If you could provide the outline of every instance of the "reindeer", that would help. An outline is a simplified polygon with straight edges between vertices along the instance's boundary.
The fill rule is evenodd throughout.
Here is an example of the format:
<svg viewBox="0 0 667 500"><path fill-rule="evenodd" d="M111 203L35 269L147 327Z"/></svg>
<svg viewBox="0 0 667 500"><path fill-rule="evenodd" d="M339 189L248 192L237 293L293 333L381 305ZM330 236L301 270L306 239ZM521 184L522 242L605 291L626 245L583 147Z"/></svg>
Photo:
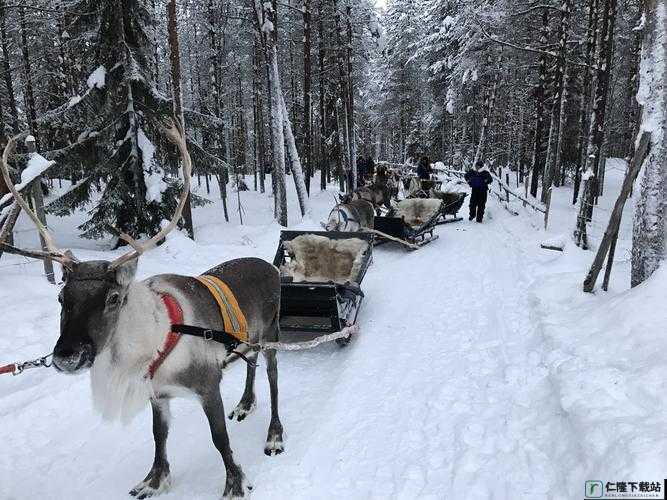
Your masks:
<svg viewBox="0 0 667 500"><path fill-rule="evenodd" d="M345 203L339 203L334 206L330 213L326 224L322 224L325 230L332 231L358 232L364 229L372 229L374 225L374 219L375 215L373 205L369 202L362 199L352 199Z"/></svg>
<svg viewBox="0 0 667 500"><path fill-rule="evenodd" d="M386 171L379 167L373 183L366 186L359 187L351 193L341 195L340 202L344 204L348 204L354 200L363 200L372 204L375 209L377 215L379 215L382 206L390 210L392 197L397 191L396 186L392 178Z"/></svg>
<svg viewBox="0 0 667 500"><path fill-rule="evenodd" d="M14 187L8 173L8 159L15 146L15 139L9 140L2 157L2 174L15 199L36 225L46 245L47 251L13 250L24 255L57 261L63 266L64 286L59 296L61 306L60 334L53 352L53 364L60 373L76 374L90 368L93 399L96 407L107 417L129 420L150 402L152 410L155 451L153 464L145 478L129 492L137 498L145 498L165 492L170 486L170 469L166 454L166 442L170 423L169 400L181 394L193 395L199 400L209 424L213 442L222 457L227 472L223 498L241 498L251 487L233 456L225 423L225 415L219 386L224 366L244 353L229 354L223 344L183 335L167 357L165 338L171 330L171 312L166 297L181 310L182 323L213 330L224 330L224 325L217 302L203 285L193 277L170 274L156 275L142 281L135 281L138 259L141 254L154 247L176 227L190 189L191 161L182 129L172 122L165 132L170 140L176 144L183 161L184 186L173 219L145 243L140 243L124 234L120 235L133 249L113 261L80 261L71 253L57 248L52 237ZM255 257L227 261L206 272L224 281L233 293L246 317L250 342L277 341L279 335L280 283L277 268ZM268 456L283 452L283 431L278 412L277 360L275 350L265 350L271 402L271 417L264 451ZM255 409L254 381L257 352L248 350L249 362L244 392L238 405L228 418L241 421ZM155 371L155 362L159 357L162 362Z"/></svg>

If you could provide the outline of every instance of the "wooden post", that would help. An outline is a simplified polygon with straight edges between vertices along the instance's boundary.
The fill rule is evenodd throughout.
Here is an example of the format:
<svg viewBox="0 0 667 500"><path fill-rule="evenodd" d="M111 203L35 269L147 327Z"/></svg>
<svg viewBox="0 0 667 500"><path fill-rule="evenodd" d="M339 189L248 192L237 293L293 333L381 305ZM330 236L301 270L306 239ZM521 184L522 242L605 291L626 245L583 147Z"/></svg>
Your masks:
<svg viewBox="0 0 667 500"><path fill-rule="evenodd" d="M612 268L615 254L615 250L618 236L618 228L612 238L607 258L607 263L603 279L603 283L602 288L604 292L608 291L608 287Z"/></svg>
<svg viewBox="0 0 667 500"><path fill-rule="evenodd" d="M13 230L21 210L20 205L15 201L10 209L9 213L3 221L0 227L0 243L5 243L13 246ZM0 258L3 252L0 247Z"/></svg>
<svg viewBox="0 0 667 500"><path fill-rule="evenodd" d="M32 197L31 201L32 207L40 222L46 227L48 228L45 215L43 196L41 185L41 176L39 176L33 181L32 192ZM51 259L44 259L43 262L45 274L50 283L55 284L55 278L54 274L53 263ZM34 136L30 135L25 139L25 144L31 156L37 154L36 142ZM39 235L42 249L48 253L48 249L41 233Z"/></svg>
<svg viewBox="0 0 667 500"><path fill-rule="evenodd" d="M548 222L550 209L550 206L552 194L552 187L550 187L547 192L546 195L545 207L544 218L544 229L546 230L548 226Z"/></svg>
<svg viewBox="0 0 667 500"><path fill-rule="evenodd" d="M619 229L623 210L626 201L629 195L633 184L649 151L651 134L648 132L644 132L641 137L639 144L623 183L621 191L613 209L608 225L593 262L583 284L583 290L586 292L592 292L608 251L613 240Z"/></svg>

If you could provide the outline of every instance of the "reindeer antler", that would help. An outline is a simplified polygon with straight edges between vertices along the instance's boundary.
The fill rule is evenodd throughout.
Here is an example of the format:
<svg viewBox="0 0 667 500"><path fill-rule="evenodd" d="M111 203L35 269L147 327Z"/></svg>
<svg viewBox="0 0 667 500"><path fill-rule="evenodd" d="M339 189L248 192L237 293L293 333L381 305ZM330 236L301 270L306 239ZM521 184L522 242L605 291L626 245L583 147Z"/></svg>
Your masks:
<svg viewBox="0 0 667 500"><path fill-rule="evenodd" d="M119 237L130 245L134 249L121 256L112 262L110 268L114 269L125 263L137 258L142 254L153 248L173 230L177 225L181 217L185 204L190 193L192 162L187 147L185 135L179 120L169 119L164 125L163 130L168 139L177 146L181 156L183 165L183 178L184 176L183 188L180 199L174 214L170 222L155 235L147 241L142 243L135 240L125 233L121 233Z"/></svg>
<svg viewBox="0 0 667 500"><path fill-rule="evenodd" d="M36 226L48 251L27 250L23 251L16 249L18 253L40 259L50 259L60 263L67 268L71 268L76 259L70 251L64 251L57 248L50 232L42 223L15 187L9 174L8 161L16 146L16 139L22 135L18 135L9 139L4 149L0 166L0 170L6 184L13 196L15 200L19 205L31 219ZM3 245L7 248L14 248L8 245Z"/></svg>

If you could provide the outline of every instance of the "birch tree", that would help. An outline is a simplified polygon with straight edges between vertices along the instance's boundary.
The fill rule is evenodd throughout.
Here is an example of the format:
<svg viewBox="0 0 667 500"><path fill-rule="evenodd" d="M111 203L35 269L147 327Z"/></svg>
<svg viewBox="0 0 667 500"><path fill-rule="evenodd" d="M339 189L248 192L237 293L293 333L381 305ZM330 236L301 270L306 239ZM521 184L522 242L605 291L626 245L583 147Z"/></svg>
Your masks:
<svg viewBox="0 0 667 500"><path fill-rule="evenodd" d="M665 239L667 235L667 137L665 133L667 104L667 90L665 85L667 81L667 8L663 0L646 0L644 4L644 36L642 49L640 85L638 100L643 107L640 130L650 133L651 148L648 156L644 163L642 175L639 180L639 192L636 200L633 233L631 282L634 287L649 278L660 265L665 257Z"/></svg>

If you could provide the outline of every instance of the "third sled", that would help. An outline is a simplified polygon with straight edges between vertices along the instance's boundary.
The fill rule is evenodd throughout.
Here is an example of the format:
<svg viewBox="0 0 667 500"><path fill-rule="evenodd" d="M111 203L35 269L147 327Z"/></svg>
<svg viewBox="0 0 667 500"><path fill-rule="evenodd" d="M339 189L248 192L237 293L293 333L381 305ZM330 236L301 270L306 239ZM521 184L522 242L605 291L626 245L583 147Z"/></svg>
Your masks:
<svg viewBox="0 0 667 500"><path fill-rule="evenodd" d="M405 241L413 245L422 246L438 238L438 235L434 234L434 230L444 216L445 204L444 200L415 198L400 201L394 209L386 216L376 216L374 220L374 229L389 236ZM376 244L381 244L392 241L379 235L376 239Z"/></svg>
<svg viewBox="0 0 667 500"><path fill-rule="evenodd" d="M460 221L463 219L457 215L463 204L468 193L460 192L438 192L434 195L444 203L441 209L441 215L437 223L437 225ZM450 218L446 217L449 215L454 216Z"/></svg>
<svg viewBox="0 0 667 500"><path fill-rule="evenodd" d="M351 335L357 330L356 320L364 295L361 289L361 283L372 260L373 234L363 233L308 231L282 231L273 264L280 270L281 282L281 305L280 322L281 338L290 341L308 340L321 336L349 329ZM349 341L350 336L336 340L341 346Z"/></svg>

